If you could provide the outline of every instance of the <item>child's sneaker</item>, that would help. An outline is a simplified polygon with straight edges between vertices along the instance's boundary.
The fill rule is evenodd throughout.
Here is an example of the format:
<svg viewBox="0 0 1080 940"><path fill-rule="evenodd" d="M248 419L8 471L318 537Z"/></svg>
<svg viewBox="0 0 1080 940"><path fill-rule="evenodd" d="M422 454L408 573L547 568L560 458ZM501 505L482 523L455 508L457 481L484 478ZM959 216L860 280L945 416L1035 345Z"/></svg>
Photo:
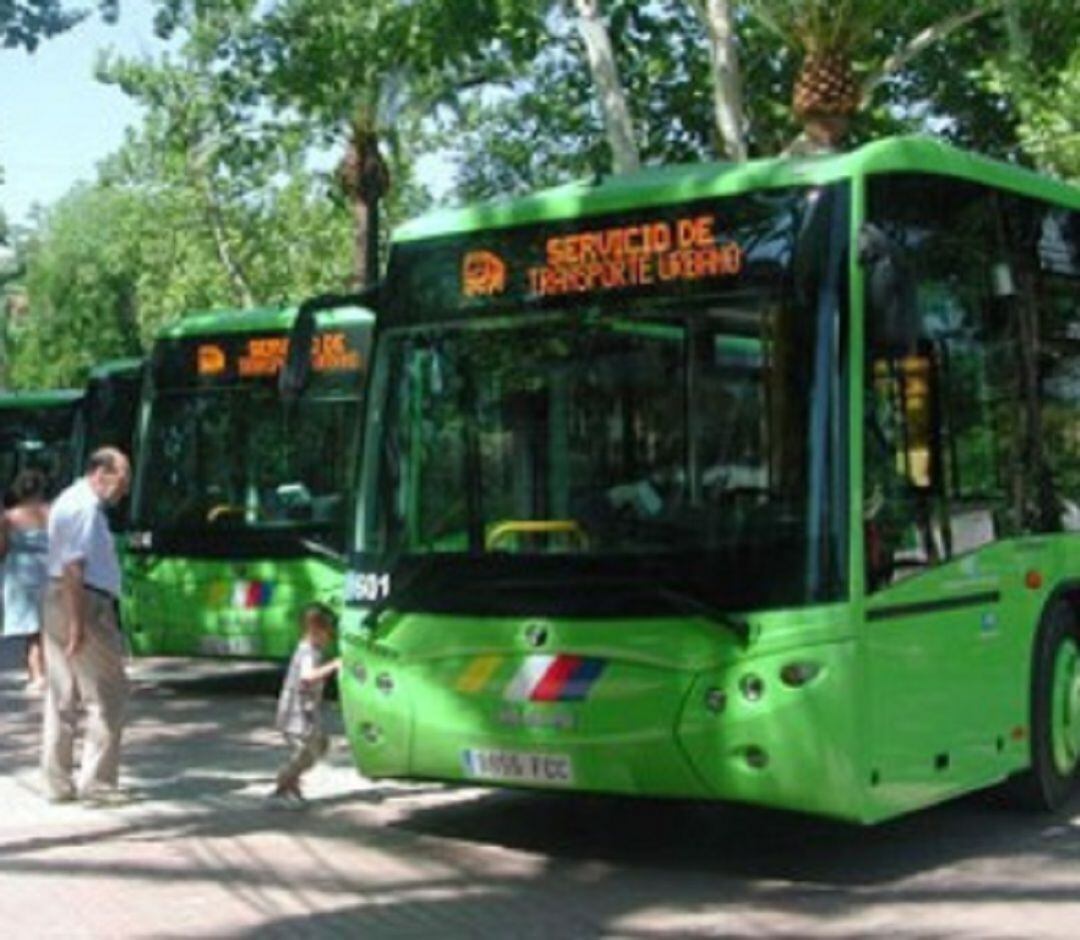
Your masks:
<svg viewBox="0 0 1080 940"><path fill-rule="evenodd" d="M268 795L267 799L270 806L276 809L297 809L303 806L305 801L298 789L286 788L278 787Z"/></svg>

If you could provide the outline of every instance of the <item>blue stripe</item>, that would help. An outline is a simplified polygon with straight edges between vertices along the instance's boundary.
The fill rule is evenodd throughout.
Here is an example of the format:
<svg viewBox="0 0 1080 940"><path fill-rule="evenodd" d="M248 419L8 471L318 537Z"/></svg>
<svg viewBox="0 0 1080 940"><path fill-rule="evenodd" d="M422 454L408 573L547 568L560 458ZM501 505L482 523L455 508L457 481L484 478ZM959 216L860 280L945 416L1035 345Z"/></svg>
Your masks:
<svg viewBox="0 0 1080 940"><path fill-rule="evenodd" d="M605 660L596 658L585 658L566 683L558 700L563 701L580 701L585 699L591 688L602 672L606 664Z"/></svg>

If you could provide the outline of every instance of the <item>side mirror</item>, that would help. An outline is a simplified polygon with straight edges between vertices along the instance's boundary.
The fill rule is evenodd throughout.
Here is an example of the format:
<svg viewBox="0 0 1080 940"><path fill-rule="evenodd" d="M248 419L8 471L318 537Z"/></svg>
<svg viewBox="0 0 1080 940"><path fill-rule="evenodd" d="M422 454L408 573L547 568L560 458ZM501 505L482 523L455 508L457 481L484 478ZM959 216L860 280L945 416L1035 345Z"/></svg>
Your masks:
<svg viewBox="0 0 1080 940"><path fill-rule="evenodd" d="M377 311L380 293L380 284L370 289L349 295L325 294L309 298L300 305L289 336L289 344L284 364L279 375L278 386L281 397L288 403L296 401L303 393L310 379L311 371L311 350L317 327L316 316L319 312L353 306L365 307Z"/></svg>
<svg viewBox="0 0 1080 940"><path fill-rule="evenodd" d="M905 355L914 351L920 332L920 318L916 296L915 280L901 248L877 226L867 223L861 227L858 238L858 260L865 273L866 295L866 334L869 347L877 354Z"/></svg>
<svg viewBox="0 0 1080 940"><path fill-rule="evenodd" d="M310 379L311 363L311 350L316 328L316 309L305 304L299 310L290 333L289 343L284 364L279 377L279 390L283 399L288 402L294 401L302 395Z"/></svg>

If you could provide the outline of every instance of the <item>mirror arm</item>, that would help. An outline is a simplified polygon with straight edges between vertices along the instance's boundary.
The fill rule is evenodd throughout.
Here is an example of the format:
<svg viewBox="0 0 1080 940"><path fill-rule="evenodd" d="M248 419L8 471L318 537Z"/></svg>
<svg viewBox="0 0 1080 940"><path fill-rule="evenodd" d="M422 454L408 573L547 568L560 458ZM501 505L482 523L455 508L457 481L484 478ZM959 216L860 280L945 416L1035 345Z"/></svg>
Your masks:
<svg viewBox="0 0 1080 940"><path fill-rule="evenodd" d="M309 360L306 342L297 342L298 337L313 336L315 331L315 318L319 312L353 306L366 307L377 312L380 300L381 283L364 290L349 294L326 293L308 298L300 304L289 335L289 345L286 361L278 376L278 387L281 397L289 403L299 398L307 383L309 368Z"/></svg>

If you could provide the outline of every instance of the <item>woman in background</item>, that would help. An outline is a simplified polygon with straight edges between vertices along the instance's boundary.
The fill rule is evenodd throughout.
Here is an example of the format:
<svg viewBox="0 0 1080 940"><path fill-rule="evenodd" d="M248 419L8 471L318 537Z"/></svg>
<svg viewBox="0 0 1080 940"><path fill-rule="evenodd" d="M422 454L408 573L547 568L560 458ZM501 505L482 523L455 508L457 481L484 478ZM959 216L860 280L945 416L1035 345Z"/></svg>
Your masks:
<svg viewBox="0 0 1080 940"><path fill-rule="evenodd" d="M27 637L27 652L28 690L41 693L45 687L44 659L41 638L41 602L46 580L47 528L49 505L45 498L47 483L44 474L35 469L25 469L18 474L11 487L12 505L3 514L0 530L0 556L5 562L3 598L4 606L3 637L22 636Z"/></svg>

